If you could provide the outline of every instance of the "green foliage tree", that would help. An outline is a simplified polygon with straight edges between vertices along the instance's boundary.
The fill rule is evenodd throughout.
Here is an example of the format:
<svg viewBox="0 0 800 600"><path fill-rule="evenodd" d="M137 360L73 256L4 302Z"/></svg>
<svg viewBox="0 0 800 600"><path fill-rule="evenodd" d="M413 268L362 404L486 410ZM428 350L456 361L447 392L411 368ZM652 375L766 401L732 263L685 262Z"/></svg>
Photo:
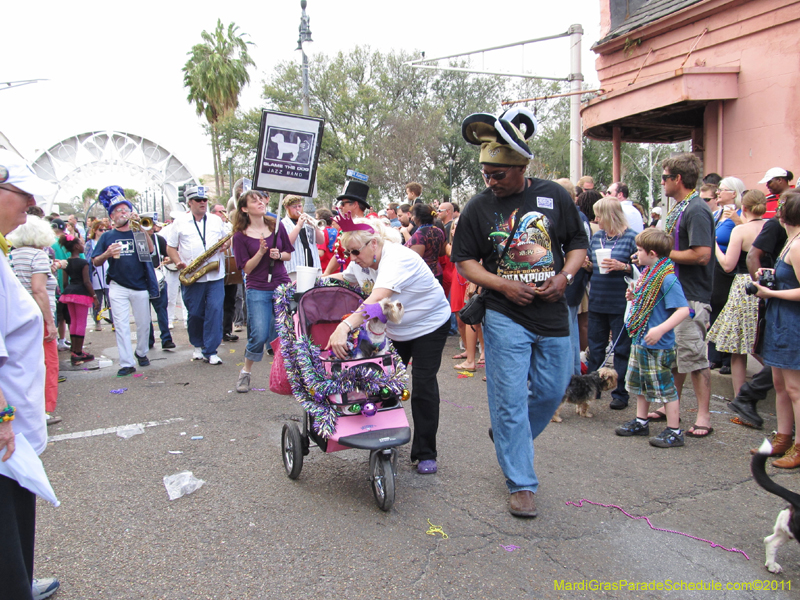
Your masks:
<svg viewBox="0 0 800 600"><path fill-rule="evenodd" d="M189 89L188 102L195 105L197 114L205 116L208 123L211 136L217 196L221 193L221 179L224 172L222 163L220 139L217 124L227 115L233 112L238 106L239 96L242 89L251 80L247 68L255 65L248 52L248 46L253 44L243 38L246 34L238 34L238 27L232 22L225 28L219 18L214 33L204 31L200 34L203 42L195 45L189 53L190 57L182 69L184 76L184 87Z"/></svg>

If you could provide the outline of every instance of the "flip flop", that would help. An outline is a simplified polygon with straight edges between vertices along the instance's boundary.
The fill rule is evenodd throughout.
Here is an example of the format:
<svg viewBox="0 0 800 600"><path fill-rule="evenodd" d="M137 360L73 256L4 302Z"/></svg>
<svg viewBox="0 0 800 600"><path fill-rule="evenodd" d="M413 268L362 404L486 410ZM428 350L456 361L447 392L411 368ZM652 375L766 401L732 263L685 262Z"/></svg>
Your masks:
<svg viewBox="0 0 800 600"><path fill-rule="evenodd" d="M480 358L477 362L478 365L485 365L485 359Z"/></svg>
<svg viewBox="0 0 800 600"><path fill-rule="evenodd" d="M452 357L452 359L457 360L463 360L467 358L467 356L466 352L462 352L462 353L456 355Z"/></svg>
<svg viewBox="0 0 800 600"><path fill-rule="evenodd" d="M648 413L647 417L650 421L657 422L662 421L666 421L667 418L665 413L658 410ZM655 417L651 416L653 415L658 415Z"/></svg>
<svg viewBox="0 0 800 600"><path fill-rule="evenodd" d="M709 427L696 425L692 425L691 428L686 430L685 434L690 437L698 438L702 438L710 436L714 431L713 427ZM695 431L705 431L706 433L699 435Z"/></svg>
<svg viewBox="0 0 800 600"><path fill-rule="evenodd" d="M474 372L478 369L476 368L471 368L463 366L463 363L457 364L453 366L453 368L458 371L463 371Z"/></svg>

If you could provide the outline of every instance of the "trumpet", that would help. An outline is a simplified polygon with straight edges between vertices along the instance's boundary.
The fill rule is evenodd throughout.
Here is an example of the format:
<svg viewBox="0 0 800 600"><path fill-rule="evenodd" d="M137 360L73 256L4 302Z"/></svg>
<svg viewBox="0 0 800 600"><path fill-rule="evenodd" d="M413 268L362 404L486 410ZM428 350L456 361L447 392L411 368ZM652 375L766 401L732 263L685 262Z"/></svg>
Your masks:
<svg viewBox="0 0 800 600"><path fill-rule="evenodd" d="M152 218L147 216L137 217L130 216L132 217L128 220L133 231L148 231L153 228L154 222Z"/></svg>
<svg viewBox="0 0 800 600"><path fill-rule="evenodd" d="M303 217L305 217L306 224L318 229L323 228L327 226L326 220L319 220L315 217L306 213L302 213Z"/></svg>

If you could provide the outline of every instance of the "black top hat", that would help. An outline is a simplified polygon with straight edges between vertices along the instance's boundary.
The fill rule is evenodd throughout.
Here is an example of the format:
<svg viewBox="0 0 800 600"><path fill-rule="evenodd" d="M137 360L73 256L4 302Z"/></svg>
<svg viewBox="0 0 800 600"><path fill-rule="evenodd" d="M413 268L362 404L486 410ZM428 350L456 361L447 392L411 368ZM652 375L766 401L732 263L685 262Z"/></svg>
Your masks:
<svg viewBox="0 0 800 600"><path fill-rule="evenodd" d="M346 199L356 201L363 205L366 208L371 208L367 198L369 191L369 186L365 183L354 180L349 180L345 182L342 193L336 198L337 202Z"/></svg>

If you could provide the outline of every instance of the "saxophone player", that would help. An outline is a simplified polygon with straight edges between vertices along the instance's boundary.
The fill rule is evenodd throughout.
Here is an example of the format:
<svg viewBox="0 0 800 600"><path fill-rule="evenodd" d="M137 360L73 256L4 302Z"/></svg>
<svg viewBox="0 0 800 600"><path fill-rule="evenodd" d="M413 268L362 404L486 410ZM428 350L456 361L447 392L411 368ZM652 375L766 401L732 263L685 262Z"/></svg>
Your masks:
<svg viewBox="0 0 800 600"><path fill-rule="evenodd" d="M105 232L96 243L92 255L93 265L98 267L108 261L109 303L113 317L120 363L119 376L127 376L135 372L134 355L139 366L144 367L150 364L147 354L149 347L148 341L150 329L150 297L158 295L158 286L150 255L154 248L151 231L145 232L149 251L138 253L131 225L133 207L125 197L121 186L108 186L99 193L99 201L105 207L114 226L112 230ZM137 334L137 341L135 353L132 347L130 331L130 315L133 311ZM147 259L142 261L141 254Z"/></svg>
<svg viewBox="0 0 800 600"><path fill-rule="evenodd" d="M223 364L216 351L222 340L222 328L224 293L224 252L229 245L229 240L212 256L208 257L208 263L219 261L220 268L208 272L189 285L182 284L181 289L183 301L188 313L188 331L190 343L194 346L193 360L201 360L212 365ZM184 269L227 236L223 222L219 217L208 212L207 189L201 185L186 188L186 195L189 211L174 220L167 239L167 253L178 269Z"/></svg>

